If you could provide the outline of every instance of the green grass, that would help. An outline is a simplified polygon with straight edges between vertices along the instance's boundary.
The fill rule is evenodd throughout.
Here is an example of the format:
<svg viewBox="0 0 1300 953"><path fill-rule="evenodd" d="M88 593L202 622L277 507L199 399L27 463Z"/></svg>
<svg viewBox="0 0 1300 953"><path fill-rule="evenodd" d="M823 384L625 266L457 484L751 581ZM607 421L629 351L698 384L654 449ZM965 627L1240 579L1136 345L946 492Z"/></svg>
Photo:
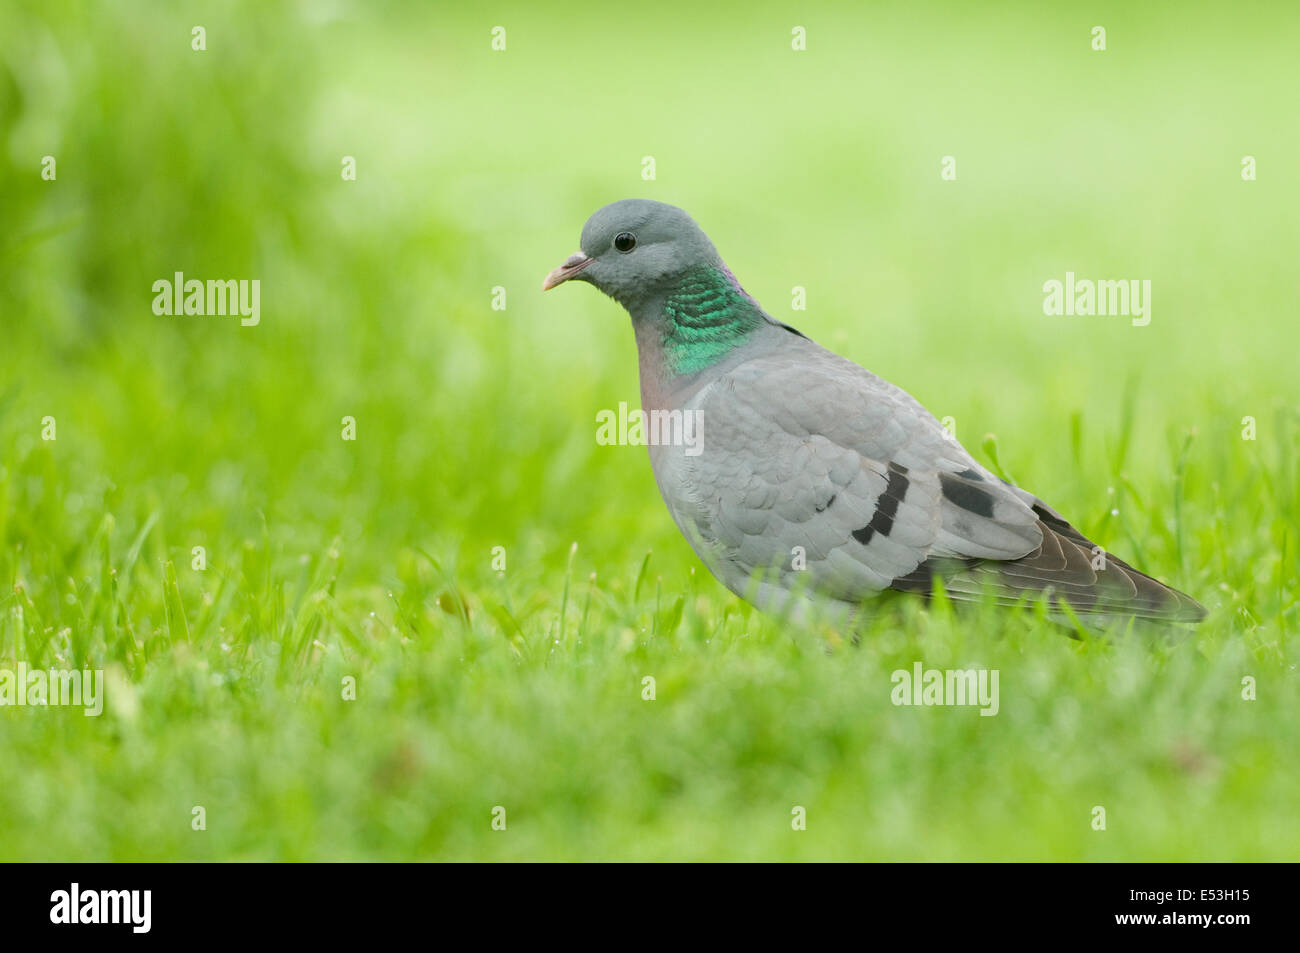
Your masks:
<svg viewBox="0 0 1300 953"><path fill-rule="evenodd" d="M1292 8L1101 5L1083 18L1018 7L763 8L739 18L688 5L618 10L622 22L510 6L485 18L411 4L338 5L333 17L247 1L161 11L145 5L30 1L0 10L0 666L102 668L108 681L106 711L0 707L0 859L1294 859L1300 851L1296 660L1300 413L1295 381L1298 128L1292 118L1300 19ZM1044 497L1105 547L1199 598L1212 612L1198 629L1078 640L1038 615L886 599L857 644L821 625L798 626L751 611L705 573L662 508L643 449L595 444L595 413L639 398L627 316L587 287L537 290L597 206L634 194L690 209L749 290L777 316L914 393L978 456ZM1153 322L1043 316L1041 284L1065 274L1153 280ZM260 278L262 321L153 315L151 282L180 270L196 278ZM1001 712L893 706L890 673L925 666L1000 670ZM1094 23L1108 26L1108 51L1088 49ZM793 24L808 26L808 51L789 50ZM808 311L790 312L791 286L808 288ZM940 180L941 156L957 156L958 180ZM192 25L207 27L207 52L190 50ZM357 157L358 181L340 179L341 156ZM1240 180L1246 154L1258 157L1259 181ZM495 24L507 25L507 51L489 49ZM57 157L57 180L39 178L45 154ZM656 156L657 180L641 180L642 156ZM807 831L791 830L793 807L807 808ZM342 417L356 418L357 440L341 440Z"/></svg>

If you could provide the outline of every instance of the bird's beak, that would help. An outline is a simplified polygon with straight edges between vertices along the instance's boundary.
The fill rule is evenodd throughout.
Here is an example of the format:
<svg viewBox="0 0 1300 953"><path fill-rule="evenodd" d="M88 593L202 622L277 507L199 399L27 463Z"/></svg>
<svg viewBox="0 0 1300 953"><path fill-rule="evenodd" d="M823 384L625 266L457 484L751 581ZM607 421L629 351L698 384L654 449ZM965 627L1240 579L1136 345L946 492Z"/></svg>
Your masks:
<svg viewBox="0 0 1300 953"><path fill-rule="evenodd" d="M595 260L579 251L573 254L558 267L549 273L543 281L542 290L548 290L564 282L573 278Z"/></svg>

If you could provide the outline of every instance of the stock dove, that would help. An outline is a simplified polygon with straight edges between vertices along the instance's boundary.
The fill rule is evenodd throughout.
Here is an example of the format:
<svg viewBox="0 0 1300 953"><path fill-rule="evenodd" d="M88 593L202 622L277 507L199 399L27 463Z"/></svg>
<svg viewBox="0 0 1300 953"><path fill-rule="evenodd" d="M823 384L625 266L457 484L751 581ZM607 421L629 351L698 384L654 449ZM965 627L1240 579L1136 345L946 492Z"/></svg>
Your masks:
<svg viewBox="0 0 1300 953"><path fill-rule="evenodd" d="M588 282L621 304L632 317L639 355L643 410L667 412L664 420L699 422L695 445L679 440L649 446L654 475L670 513L703 562L734 593L766 610L805 610L814 599L852 610L885 588L930 594L937 576L949 598L1014 604L1046 595L1055 611L1064 599L1075 613L1179 622L1195 622L1206 615L1200 603L1102 551L1037 496L1002 480L979 464L931 414L905 392L775 319L743 290L706 235L684 211L664 203L631 199L601 208L585 223L578 251L545 278L543 290L574 280Z"/></svg>

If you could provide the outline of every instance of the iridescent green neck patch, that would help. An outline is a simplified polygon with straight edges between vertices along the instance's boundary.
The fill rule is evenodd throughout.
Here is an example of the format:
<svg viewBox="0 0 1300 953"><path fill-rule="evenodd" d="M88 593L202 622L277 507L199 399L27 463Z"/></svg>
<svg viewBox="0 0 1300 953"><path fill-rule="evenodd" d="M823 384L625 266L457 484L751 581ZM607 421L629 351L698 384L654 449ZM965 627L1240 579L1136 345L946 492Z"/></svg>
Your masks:
<svg viewBox="0 0 1300 953"><path fill-rule="evenodd" d="M665 326L662 343L666 368L675 375L692 374L712 366L745 340L765 320L756 303L742 291L732 276L717 267L707 267L687 275L664 303Z"/></svg>

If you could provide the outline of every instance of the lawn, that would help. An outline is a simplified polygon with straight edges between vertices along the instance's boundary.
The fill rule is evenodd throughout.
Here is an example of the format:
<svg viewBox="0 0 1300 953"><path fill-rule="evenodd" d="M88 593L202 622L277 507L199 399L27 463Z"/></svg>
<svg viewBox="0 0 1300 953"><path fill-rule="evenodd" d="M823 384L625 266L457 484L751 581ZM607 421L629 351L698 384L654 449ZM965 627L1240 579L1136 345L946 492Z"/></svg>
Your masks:
<svg viewBox="0 0 1300 953"><path fill-rule="evenodd" d="M1025 5L746 6L743 14L672 2L576 15L511 3L484 14L423 4L202 2L183 6L25 0L0 6L0 668L102 671L104 708L0 705L0 860L776 860L1293 860L1300 856L1300 688L1297 684L1300 393L1297 389L1300 13L1293 5L1101 4L1073 15ZM912 392L981 460L1041 495L1101 545L1204 602L1211 615L1198 628L1080 633L1026 610L884 598L860 634L766 616L730 595L699 563L663 508L643 447L598 444L597 414L640 399L628 316L588 286L539 291L594 209L629 195L669 201L692 212L745 286L773 315ZM894 705L892 675L924 667L999 671L1000 710ZM1066 277L1150 280L1150 317L1045 315L1043 285ZM259 281L258 316L156 314L154 282L186 278Z"/></svg>

